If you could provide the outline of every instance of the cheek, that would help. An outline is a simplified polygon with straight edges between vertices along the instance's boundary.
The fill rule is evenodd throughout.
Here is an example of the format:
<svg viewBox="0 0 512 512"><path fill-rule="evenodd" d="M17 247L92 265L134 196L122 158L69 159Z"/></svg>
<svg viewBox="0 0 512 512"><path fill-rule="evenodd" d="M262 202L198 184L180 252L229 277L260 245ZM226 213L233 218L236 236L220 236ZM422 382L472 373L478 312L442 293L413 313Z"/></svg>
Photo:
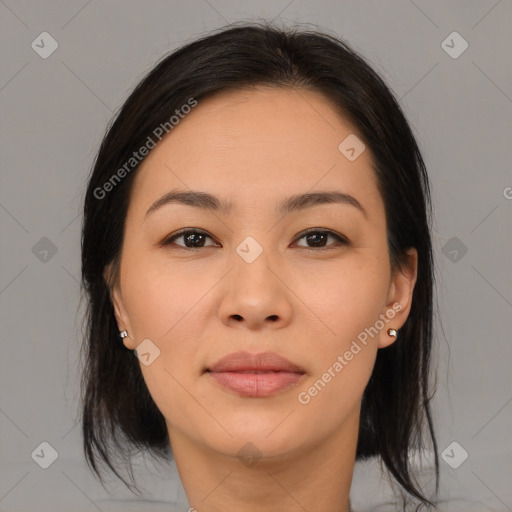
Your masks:
<svg viewBox="0 0 512 512"><path fill-rule="evenodd" d="M317 274L314 279L309 278L303 288L302 295L309 289L306 304L317 315L310 321L316 323L316 328L311 324L309 330L310 334L309 345L314 338L315 355L314 375L297 393L298 402L303 405L305 414L319 414L328 409L333 417L345 414L347 410L357 405L371 375L376 357L378 337L375 326L386 300L388 286L386 260L368 258L363 261L353 261L343 266L338 266L335 273Z"/></svg>
<svg viewBox="0 0 512 512"><path fill-rule="evenodd" d="M149 365L140 364L143 377L150 394L160 410L166 418L194 417L201 413L197 408L197 404L186 390L190 388L191 381L200 374L201 366L198 356L204 320L197 317L202 314L205 295L217 280L212 276L192 271L182 272L174 265L163 263L161 257L157 262L149 255L140 255L136 258L127 258L123 283L123 298L137 344L149 338L160 351L158 357Z"/></svg>
<svg viewBox="0 0 512 512"><path fill-rule="evenodd" d="M306 302L322 321L315 318L316 328L311 324L307 330L310 334L308 342L310 355L312 340L314 340L314 370L312 376L295 392L299 409L307 418L324 417L325 421L315 427L326 434L332 426L343 421L347 414L359 406L361 397L371 375L377 352L377 335L371 329L379 318L387 291L386 271L367 261L364 266L354 265L341 269L334 275L317 277L323 278L323 284L308 287L313 291Z"/></svg>
<svg viewBox="0 0 512 512"><path fill-rule="evenodd" d="M160 351L158 357L148 366L141 364L141 370L151 395L161 410L186 411L191 407L190 398L182 386L189 387L191 382L201 375L204 363L204 344L208 337L207 327L212 308L208 292L212 290L218 282L217 274L209 267L203 264L202 269L192 261L180 265L150 254L144 255L140 254L137 258L127 258L123 288L123 298L137 344L149 338Z"/></svg>
<svg viewBox="0 0 512 512"><path fill-rule="evenodd" d="M123 283L123 296L130 321L137 339L148 338L158 340L162 340L173 337L173 333L182 331L184 324L189 323L202 298L213 285L215 281L211 275L204 275L190 267L185 273L182 266L177 266L149 256L140 255L137 259L133 258L126 262L125 279Z"/></svg>
<svg viewBox="0 0 512 512"><path fill-rule="evenodd" d="M344 262L329 270L324 269L320 272L315 272L313 277L301 280L299 296L306 297L305 302L322 322L317 321L321 330L325 333L324 340L332 340L333 345L338 348L356 337L366 328L374 324L378 318L386 299L389 285L387 266L380 258L358 258L347 258Z"/></svg>

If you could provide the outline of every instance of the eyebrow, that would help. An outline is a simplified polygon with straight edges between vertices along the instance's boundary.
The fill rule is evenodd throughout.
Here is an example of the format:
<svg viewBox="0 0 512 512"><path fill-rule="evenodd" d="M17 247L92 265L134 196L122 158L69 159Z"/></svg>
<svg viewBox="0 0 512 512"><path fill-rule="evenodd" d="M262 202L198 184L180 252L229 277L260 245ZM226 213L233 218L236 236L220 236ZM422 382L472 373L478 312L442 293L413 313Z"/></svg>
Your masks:
<svg viewBox="0 0 512 512"><path fill-rule="evenodd" d="M165 205L173 203L181 204L201 209L228 215L232 211L233 204L226 200L222 200L209 193L193 190L184 191L176 190L172 190L151 204L145 215L146 216ZM294 195L286 198L277 205L276 212L281 215L285 215L289 213L320 205L333 203L350 205L358 209L367 219L367 212L356 198L348 194L337 191L329 191L323 192L321 191Z"/></svg>

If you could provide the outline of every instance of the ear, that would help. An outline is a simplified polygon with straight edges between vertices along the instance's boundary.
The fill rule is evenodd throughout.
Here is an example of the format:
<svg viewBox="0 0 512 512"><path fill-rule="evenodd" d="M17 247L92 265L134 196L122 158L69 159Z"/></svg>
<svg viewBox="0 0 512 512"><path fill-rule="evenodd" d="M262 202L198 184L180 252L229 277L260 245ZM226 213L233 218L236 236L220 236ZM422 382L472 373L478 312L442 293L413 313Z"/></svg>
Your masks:
<svg viewBox="0 0 512 512"><path fill-rule="evenodd" d="M110 297L112 303L119 332L126 330L129 335L122 340L126 348L133 350L136 348L136 344L132 333L133 333L125 306L124 305L120 288L119 279L114 278L112 264L108 264L105 268L103 275L105 281L109 289Z"/></svg>
<svg viewBox="0 0 512 512"><path fill-rule="evenodd" d="M412 297L417 278L417 274L418 254L416 248L409 248L406 252L406 261L402 269L398 269L392 278L387 299L387 304L382 312L387 320L383 329L380 330L378 348L384 348L391 345L396 340L399 335L399 330L405 323L409 315L412 304ZM388 329L395 329L397 332L397 336L388 335Z"/></svg>

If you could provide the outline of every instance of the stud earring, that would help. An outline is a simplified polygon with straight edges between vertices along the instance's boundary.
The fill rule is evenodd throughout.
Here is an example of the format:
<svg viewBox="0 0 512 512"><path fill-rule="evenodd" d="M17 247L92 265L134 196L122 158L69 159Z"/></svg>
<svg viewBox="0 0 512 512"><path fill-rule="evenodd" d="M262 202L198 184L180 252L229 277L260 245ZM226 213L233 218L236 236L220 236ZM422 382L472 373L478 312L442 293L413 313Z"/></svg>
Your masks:
<svg viewBox="0 0 512 512"><path fill-rule="evenodd" d="M128 336L127 331L125 330L122 331L121 330L119 334L122 339Z"/></svg>
<svg viewBox="0 0 512 512"><path fill-rule="evenodd" d="M396 337L397 335L397 330L392 328L391 328L387 330L387 332L389 336L392 336Z"/></svg>

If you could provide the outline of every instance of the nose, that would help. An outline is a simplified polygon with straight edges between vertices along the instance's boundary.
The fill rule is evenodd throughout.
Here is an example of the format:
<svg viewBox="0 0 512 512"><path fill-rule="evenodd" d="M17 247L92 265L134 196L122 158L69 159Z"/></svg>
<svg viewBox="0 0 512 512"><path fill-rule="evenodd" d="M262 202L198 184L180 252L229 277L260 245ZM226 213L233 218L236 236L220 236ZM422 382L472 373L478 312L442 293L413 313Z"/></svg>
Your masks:
<svg viewBox="0 0 512 512"><path fill-rule="evenodd" d="M233 262L234 266L227 276L223 286L221 302L219 308L219 314L223 323L230 327L260 330L268 328L279 329L289 324L292 316L292 305L291 301L293 294L286 284L286 277L283 270L277 268L276 263L271 262L264 251L255 261L249 263L236 255Z"/></svg>

